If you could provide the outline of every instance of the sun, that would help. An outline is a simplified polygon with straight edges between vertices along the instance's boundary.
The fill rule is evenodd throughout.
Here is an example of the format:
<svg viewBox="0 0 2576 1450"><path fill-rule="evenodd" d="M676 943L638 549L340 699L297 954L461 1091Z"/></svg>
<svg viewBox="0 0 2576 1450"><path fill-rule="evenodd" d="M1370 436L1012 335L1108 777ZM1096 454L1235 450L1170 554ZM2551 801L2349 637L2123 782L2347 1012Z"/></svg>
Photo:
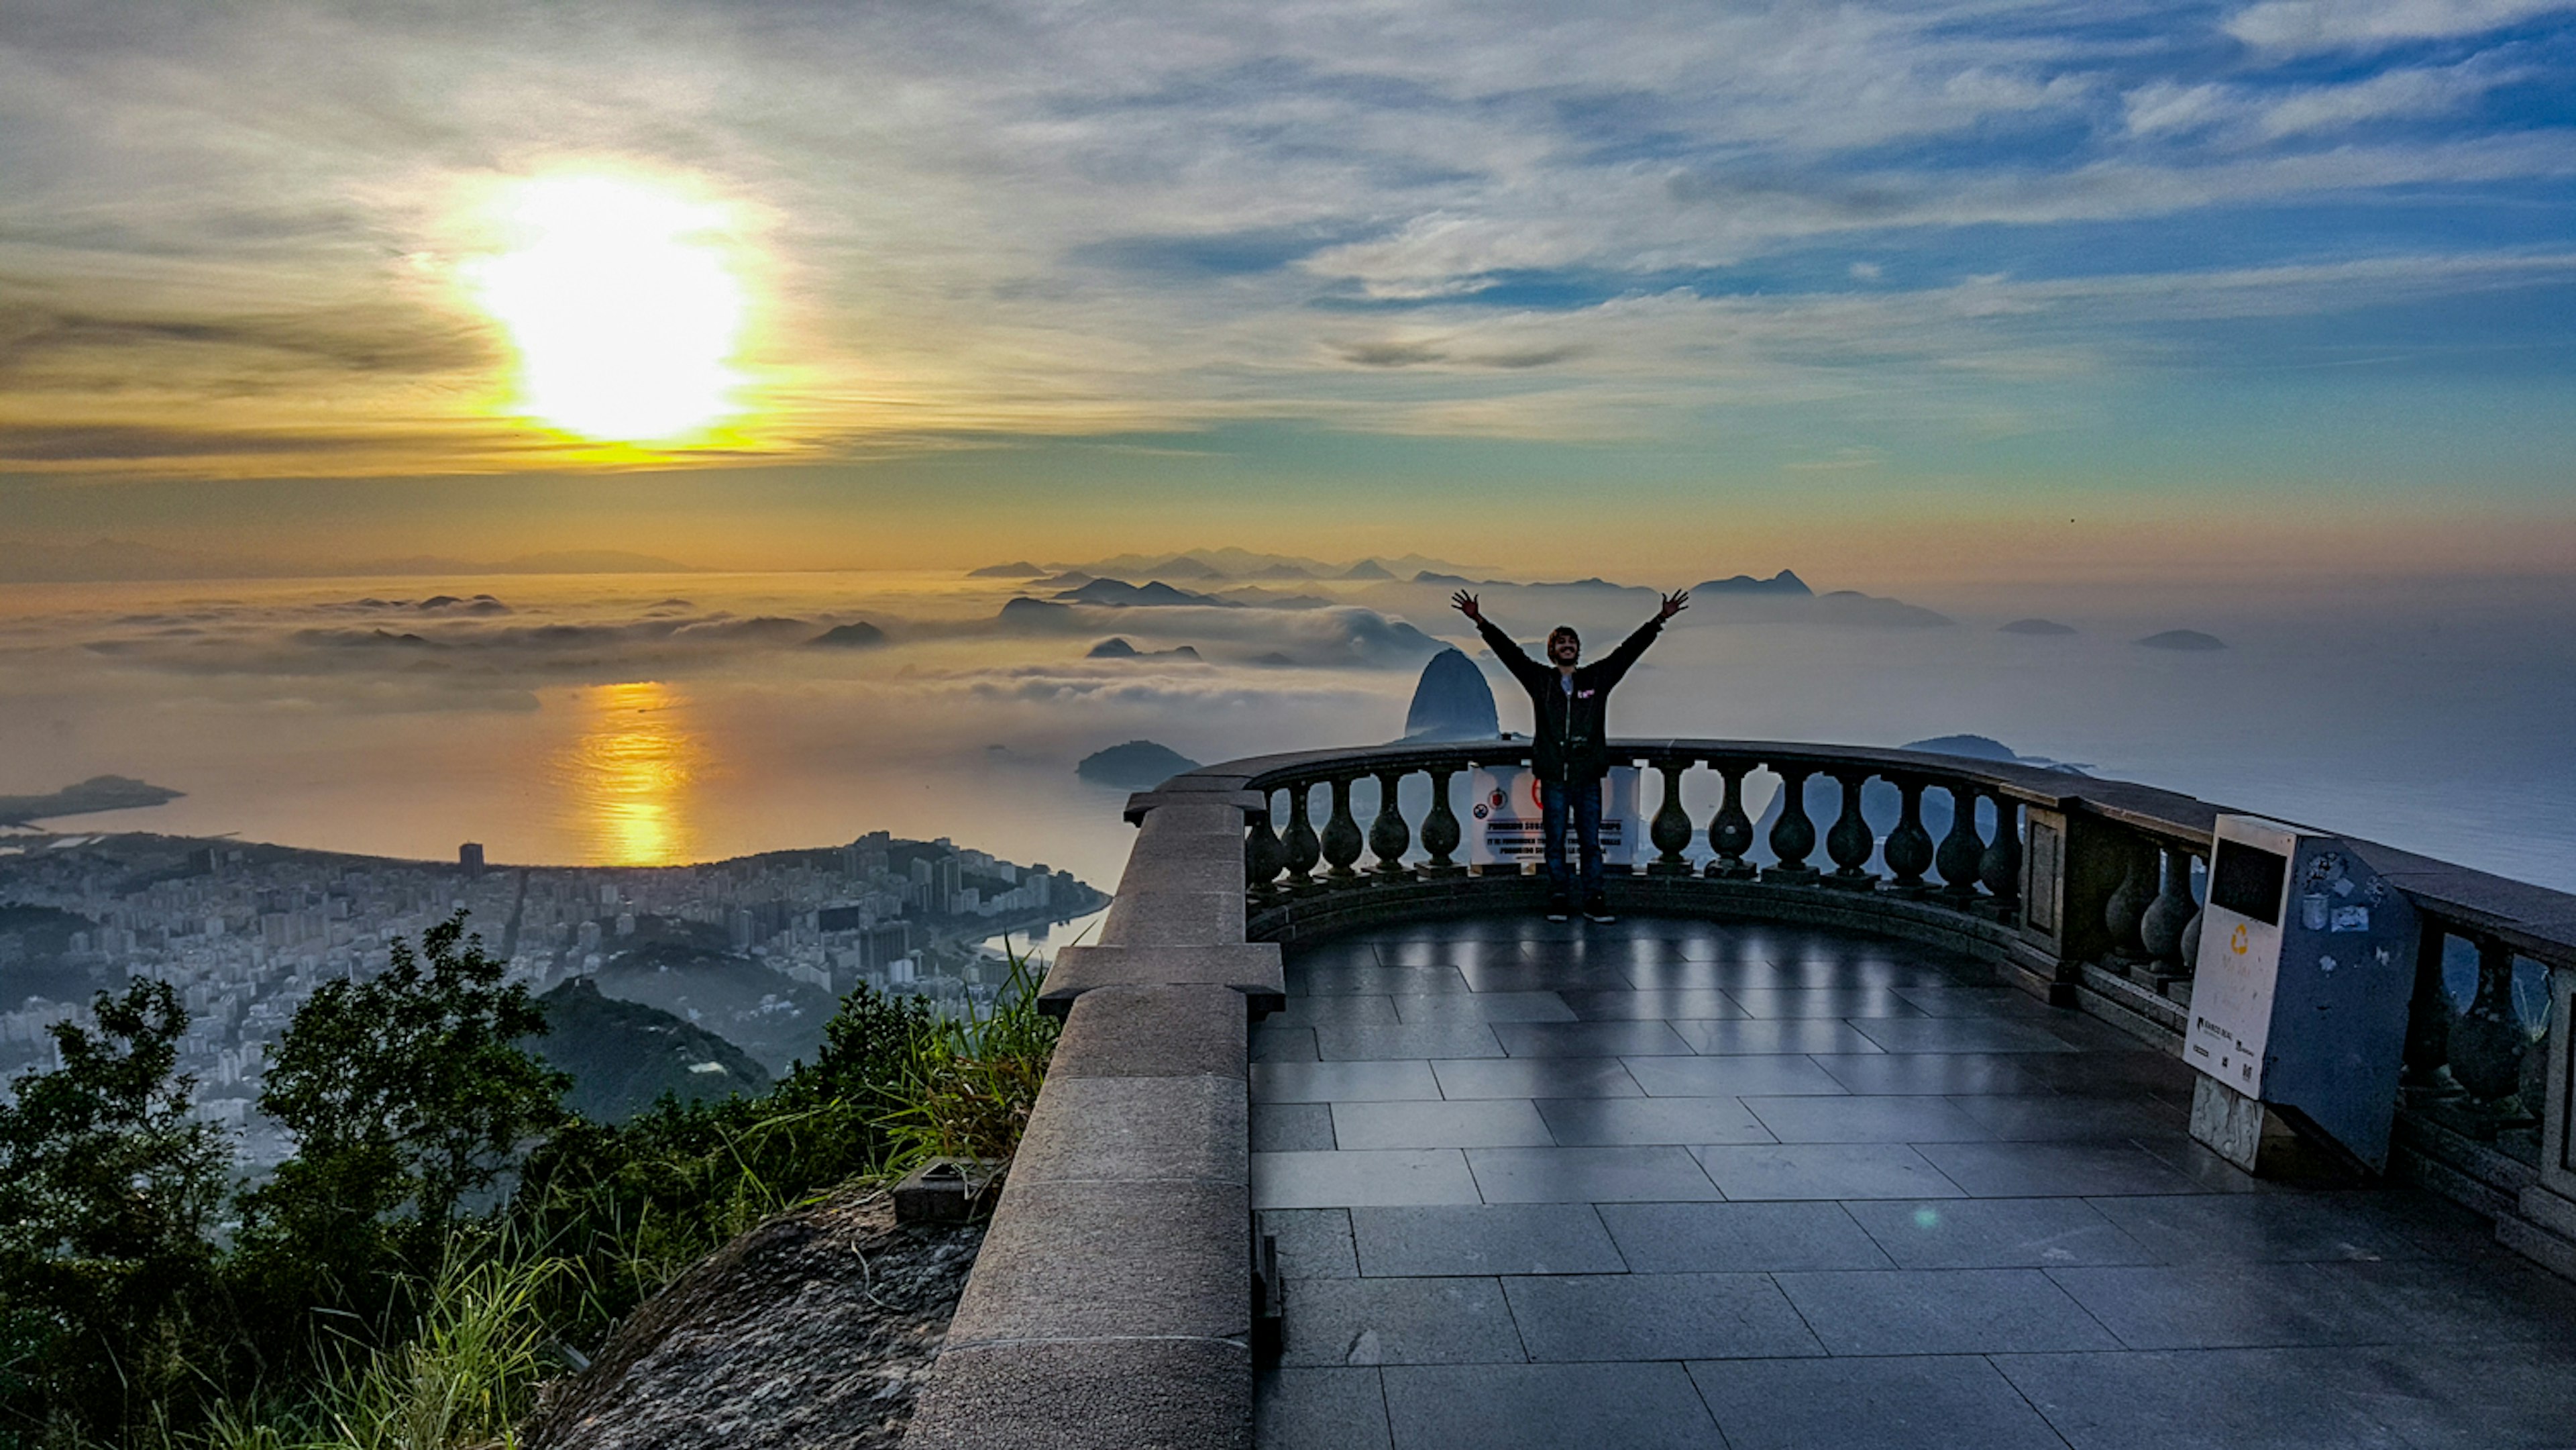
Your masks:
<svg viewBox="0 0 2576 1450"><path fill-rule="evenodd" d="M739 250L723 209L645 182L606 176L566 176L522 181L503 196L498 218L511 245L466 269L475 300L507 331L517 355L519 392L512 410L567 432L602 442L667 442L684 439L739 411L744 377L737 367L747 313Z"/></svg>

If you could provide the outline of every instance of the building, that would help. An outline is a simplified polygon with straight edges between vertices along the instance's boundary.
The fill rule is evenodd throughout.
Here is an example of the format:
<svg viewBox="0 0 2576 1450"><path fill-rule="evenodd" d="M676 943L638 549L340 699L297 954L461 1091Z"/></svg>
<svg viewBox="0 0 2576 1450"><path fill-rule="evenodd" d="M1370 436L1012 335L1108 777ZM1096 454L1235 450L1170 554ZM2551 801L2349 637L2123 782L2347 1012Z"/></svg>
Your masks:
<svg viewBox="0 0 2576 1450"><path fill-rule="evenodd" d="M480 875L485 868L485 848L480 842L467 842L460 845L458 852L459 865L468 875Z"/></svg>

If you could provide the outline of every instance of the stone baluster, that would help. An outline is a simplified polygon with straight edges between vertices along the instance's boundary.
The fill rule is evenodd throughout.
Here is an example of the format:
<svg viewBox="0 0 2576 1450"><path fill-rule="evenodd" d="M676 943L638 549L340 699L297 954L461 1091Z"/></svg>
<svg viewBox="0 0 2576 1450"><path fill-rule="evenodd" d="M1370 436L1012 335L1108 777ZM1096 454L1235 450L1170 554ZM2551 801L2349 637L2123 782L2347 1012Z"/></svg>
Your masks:
<svg viewBox="0 0 2576 1450"><path fill-rule="evenodd" d="M1757 874L1757 868L1743 858L1754 842L1754 826L1742 803L1742 782L1751 765L1747 762L1721 760L1713 762L1723 779L1723 802L1709 828L1708 837L1715 857L1706 870L1710 878L1735 880L1748 879Z"/></svg>
<svg viewBox="0 0 2576 1450"><path fill-rule="evenodd" d="M1976 899L1978 875L1986 848L1977 831L1975 815L1976 788L1965 782L1944 784L1954 805L1950 831L1940 840L1934 863L1944 883L1942 894L1961 907Z"/></svg>
<svg viewBox="0 0 2576 1450"><path fill-rule="evenodd" d="M1266 895L1273 889L1272 884L1286 866L1287 852L1273 825L1269 807L1271 792L1264 791L1261 811L1253 813L1246 837L1246 866L1247 886L1255 895Z"/></svg>
<svg viewBox="0 0 2576 1450"><path fill-rule="evenodd" d="M1360 856L1364 840L1351 808L1351 776L1336 776L1330 779L1332 810L1320 838L1322 857L1328 864L1327 879L1337 884L1358 878L1354 865Z"/></svg>
<svg viewBox="0 0 2576 1450"><path fill-rule="evenodd" d="M1407 772L1397 769L1382 769L1373 773L1381 791L1379 809L1369 828L1368 845L1376 859L1374 871L1381 880L1395 880L1409 877L1410 873L1401 860L1411 844L1412 833L1401 812L1398 797L1399 781Z"/></svg>
<svg viewBox="0 0 2576 1450"><path fill-rule="evenodd" d="M2153 848L2138 842L2124 842L2121 848L2125 875L2103 905L2103 920L2110 939L2112 957L2132 963L2146 956L2141 930L2144 914L2156 891L2156 858Z"/></svg>
<svg viewBox="0 0 2576 1450"><path fill-rule="evenodd" d="M2185 929L2197 911L2189 888L2191 855L2177 846L2162 847L2163 869L2160 889L2141 914L2139 926L2141 946L2156 976L2164 979L2183 975L2182 947Z"/></svg>
<svg viewBox="0 0 2576 1450"><path fill-rule="evenodd" d="M1777 863L1762 874L1765 880L1805 883L1814 881L1820 873L1804 862L1815 845L1817 833L1804 804L1804 785L1811 772L1804 767L1772 767L1782 780L1782 811L1768 838Z"/></svg>
<svg viewBox="0 0 2576 1450"><path fill-rule="evenodd" d="M1283 841L1286 853L1287 887L1293 892L1311 891L1316 886L1311 872L1321 859L1320 841L1311 823L1310 804L1313 781L1299 781L1287 788L1290 799L1290 824Z"/></svg>
<svg viewBox="0 0 2576 1450"><path fill-rule="evenodd" d="M1421 843L1429 858L1423 869L1423 874L1435 876L1454 875L1462 869L1450 858L1463 839L1461 825L1450 805L1450 783L1456 767L1435 766L1430 768L1431 802L1420 832Z"/></svg>
<svg viewBox="0 0 2576 1450"><path fill-rule="evenodd" d="M1689 769L1690 761L1659 761L1658 766L1662 776L1662 797L1650 826L1650 839L1658 849L1658 858L1647 867L1648 875L1665 876L1689 875L1692 869L1684 854L1694 833L1691 821L1681 800L1682 776Z"/></svg>
<svg viewBox="0 0 2576 1450"><path fill-rule="evenodd" d="M1900 777L1895 780L1901 796L1901 819L1888 837L1883 853L1884 861L1898 888L1911 892L1920 891L1924 885L1924 873L1934 865L1936 844L1921 820L1920 807L1925 781Z"/></svg>
<svg viewBox="0 0 2576 1450"><path fill-rule="evenodd" d="M2488 937L2478 941L2478 986L2472 1001L2449 1025L2448 1064L2454 1079L2480 1104L2491 1108L2510 1109L2505 1100L2519 1094L2524 1056L2531 1038L2514 1009L2511 986L2513 959L2510 949Z"/></svg>
<svg viewBox="0 0 2576 1450"><path fill-rule="evenodd" d="M1876 886L1877 878L1867 867L1876 845L1876 838L1863 813L1862 798L1869 771L1847 770L1834 772L1841 796L1839 813L1826 838L1827 855L1837 865L1829 884L1848 889L1869 890Z"/></svg>
<svg viewBox="0 0 2576 1450"><path fill-rule="evenodd" d="M2190 914L2184 922L2179 949L2181 975L2187 979L2195 976L2199 953L2204 905L2198 898L2193 898ZM2198 853L2186 850L2181 861L2185 895L2190 896L2190 877L2193 866L2200 859Z"/></svg>
<svg viewBox="0 0 2576 1450"><path fill-rule="evenodd" d="M1996 814L1995 830L1980 859L1979 880L1994 900L1997 919L2009 923L2016 919L2022 862L2019 803L1999 792L1989 792Z"/></svg>

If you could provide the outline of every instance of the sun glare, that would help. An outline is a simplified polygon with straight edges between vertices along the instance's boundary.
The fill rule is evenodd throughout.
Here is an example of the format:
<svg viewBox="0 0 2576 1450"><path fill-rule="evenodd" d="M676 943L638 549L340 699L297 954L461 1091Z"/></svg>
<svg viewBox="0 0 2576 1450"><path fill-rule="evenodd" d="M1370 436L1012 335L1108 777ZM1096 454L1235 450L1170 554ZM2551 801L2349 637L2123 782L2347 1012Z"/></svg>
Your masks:
<svg viewBox="0 0 2576 1450"><path fill-rule="evenodd" d="M608 177L564 177L527 181L507 195L501 217L514 245L474 267L468 277L481 304L508 332L519 357L518 411L559 429L604 442L659 442L683 438L737 411L743 378L734 365L747 313L738 262L722 210L640 182Z"/></svg>

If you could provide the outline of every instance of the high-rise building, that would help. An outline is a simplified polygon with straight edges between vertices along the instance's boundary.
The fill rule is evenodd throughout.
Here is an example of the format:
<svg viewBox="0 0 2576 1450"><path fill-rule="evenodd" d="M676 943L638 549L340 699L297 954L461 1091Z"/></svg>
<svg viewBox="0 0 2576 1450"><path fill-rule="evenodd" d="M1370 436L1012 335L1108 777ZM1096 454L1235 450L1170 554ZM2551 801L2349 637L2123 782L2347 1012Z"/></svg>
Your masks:
<svg viewBox="0 0 2576 1450"><path fill-rule="evenodd" d="M485 848L480 842L467 842L460 845L458 853L459 865L469 875L480 875L485 868Z"/></svg>

